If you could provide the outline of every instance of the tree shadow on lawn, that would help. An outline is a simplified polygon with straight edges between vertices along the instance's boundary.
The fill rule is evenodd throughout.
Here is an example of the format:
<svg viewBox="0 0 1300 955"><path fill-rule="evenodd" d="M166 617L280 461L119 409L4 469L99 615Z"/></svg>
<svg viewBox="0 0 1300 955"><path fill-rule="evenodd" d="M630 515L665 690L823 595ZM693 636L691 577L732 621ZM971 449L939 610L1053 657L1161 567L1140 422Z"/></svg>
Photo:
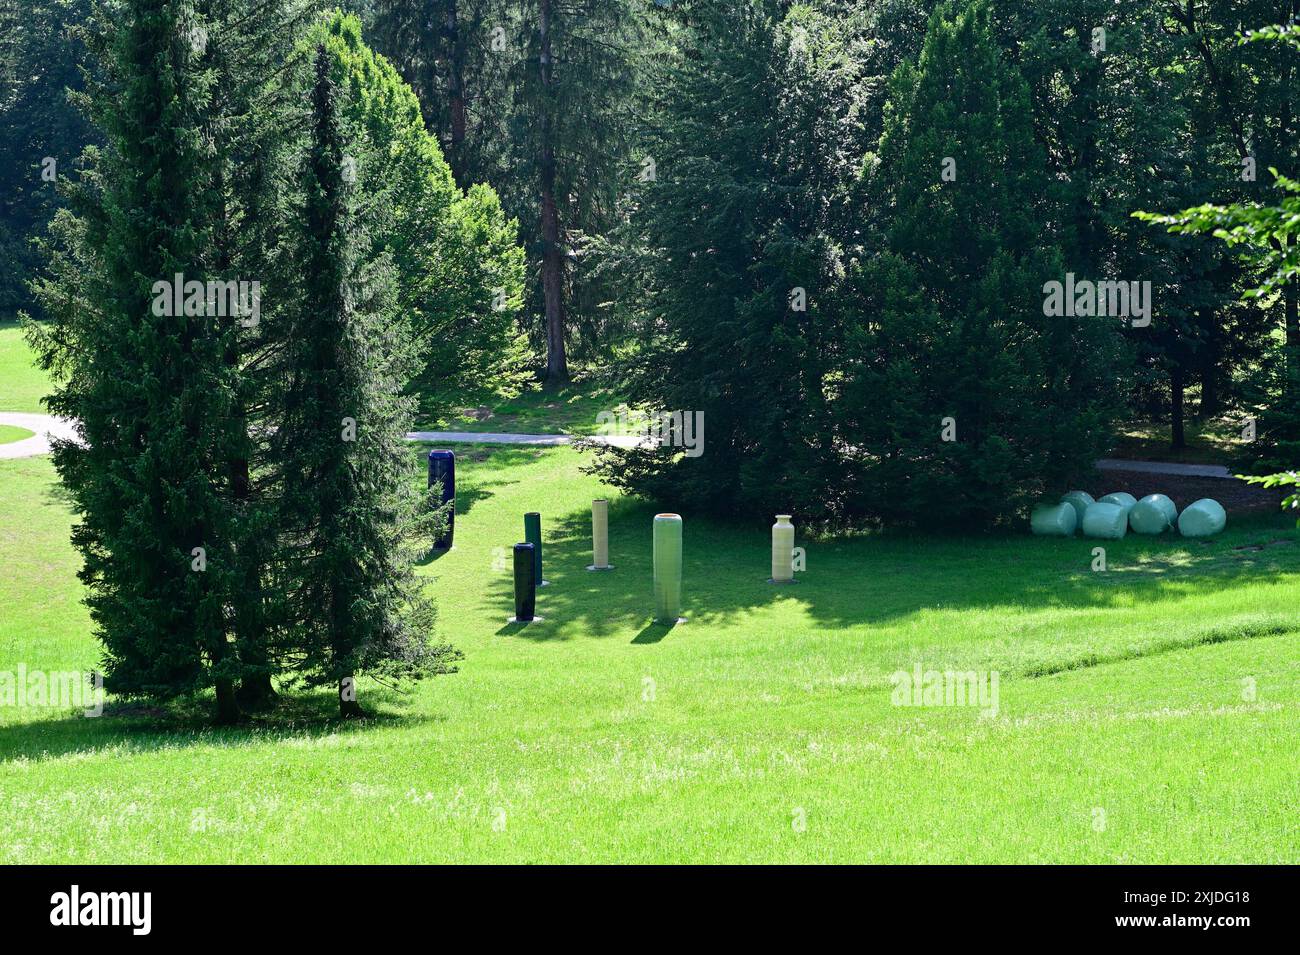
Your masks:
<svg viewBox="0 0 1300 955"><path fill-rule="evenodd" d="M1108 541L1080 538L1058 539L1019 535L949 537L884 534L795 542L806 549L807 570L796 574L797 585L777 588L770 583L770 522L755 521L751 527L685 517L683 571L684 629L653 625L651 520L658 509L629 498L611 500L609 526L611 572L591 572L590 514L584 510L554 518L543 513L544 574L550 585L537 591L537 612L544 623L503 627L498 634L541 641L568 639L581 629L599 638L637 628L633 643L643 645L708 633L709 624L730 623L737 615L784 600L798 601L817 625L828 629L887 623L919 611L1036 607L1070 609L1121 607L1179 600L1252 582L1284 583L1283 574L1300 574L1300 553L1295 529L1284 516L1239 519L1226 532L1207 542L1167 535ZM505 619L513 611L513 581L506 573L492 578L490 595ZM1105 547L1108 571L1093 572L1094 547Z"/></svg>
<svg viewBox="0 0 1300 955"><path fill-rule="evenodd" d="M444 715L411 714L404 694L385 689L370 689L362 701L368 715L362 720L339 718L337 698L331 691L282 696L279 706L267 712L252 714L236 727L216 727L211 724L214 710L211 693L162 707L107 700L101 717L87 717L80 712L64 717L0 725L0 765L21 759L37 761L71 755L89 755L119 749L129 754L207 745L234 747L287 741L322 740L334 736L445 721ZM400 713L388 708L406 706Z"/></svg>
<svg viewBox="0 0 1300 955"><path fill-rule="evenodd" d="M456 455L457 469L455 511L457 516L467 515L480 502L492 498L497 489L520 483L516 480L504 479L494 472L505 472L537 460L543 448L531 446L491 445L471 445L452 442L444 444L417 443L415 453L422 469L419 487L427 487L427 460L429 451L436 449L452 450Z"/></svg>

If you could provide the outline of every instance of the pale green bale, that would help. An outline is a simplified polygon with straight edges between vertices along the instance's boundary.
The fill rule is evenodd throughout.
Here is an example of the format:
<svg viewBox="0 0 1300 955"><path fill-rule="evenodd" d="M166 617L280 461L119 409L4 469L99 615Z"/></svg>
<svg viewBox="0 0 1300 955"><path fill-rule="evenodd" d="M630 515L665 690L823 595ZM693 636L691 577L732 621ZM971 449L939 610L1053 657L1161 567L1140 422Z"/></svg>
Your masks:
<svg viewBox="0 0 1300 955"><path fill-rule="evenodd" d="M1077 524L1077 518L1075 510L1070 504L1065 502L1057 504L1046 504L1035 507L1031 515L1031 530L1034 535L1068 537L1073 535Z"/></svg>
<svg viewBox="0 0 1300 955"><path fill-rule="evenodd" d="M1125 520L1127 521L1129 513L1137 502L1136 498L1132 495L1126 492L1113 492L1103 496L1098 499L1098 503L1114 504L1123 507L1125 514Z"/></svg>
<svg viewBox="0 0 1300 955"><path fill-rule="evenodd" d="M1178 519L1178 529L1183 536L1191 538L1200 538L1212 536L1222 531L1226 525L1226 513L1223 507L1215 500L1207 498L1196 501L1183 510Z"/></svg>
<svg viewBox="0 0 1300 955"><path fill-rule="evenodd" d="M1178 511L1176 505L1170 498L1163 494L1155 493L1142 498L1138 503L1147 502L1152 502L1158 505L1167 515L1170 527L1176 526Z"/></svg>
<svg viewBox="0 0 1300 955"><path fill-rule="evenodd" d="M1123 539L1127 530L1127 509L1118 504L1099 502L1088 505L1085 511L1082 527L1083 534L1087 537L1105 539Z"/></svg>
<svg viewBox="0 0 1300 955"><path fill-rule="evenodd" d="M1076 526L1081 526L1084 512L1087 506L1095 502L1093 497L1085 491L1075 490L1066 493L1059 499L1063 503L1067 503L1075 510L1076 518Z"/></svg>
<svg viewBox="0 0 1300 955"><path fill-rule="evenodd" d="M1168 512L1160 503L1148 497L1143 499L1135 504L1129 513L1129 526L1136 533L1146 535L1159 535L1172 526L1172 522Z"/></svg>

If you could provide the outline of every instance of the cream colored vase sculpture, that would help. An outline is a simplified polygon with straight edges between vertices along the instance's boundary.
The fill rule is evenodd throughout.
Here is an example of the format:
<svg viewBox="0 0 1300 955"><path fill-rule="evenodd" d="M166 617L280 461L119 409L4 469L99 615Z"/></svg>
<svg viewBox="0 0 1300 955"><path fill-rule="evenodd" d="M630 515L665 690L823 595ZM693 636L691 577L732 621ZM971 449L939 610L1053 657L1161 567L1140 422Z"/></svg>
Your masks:
<svg viewBox="0 0 1300 955"><path fill-rule="evenodd" d="M791 522L791 515L776 515L776 522L772 527L772 540L771 583L782 584L793 582L793 571L792 560L795 530Z"/></svg>
<svg viewBox="0 0 1300 955"><path fill-rule="evenodd" d="M592 518L593 564L586 569L594 571L613 569L608 561L608 499L598 499L592 501Z"/></svg>

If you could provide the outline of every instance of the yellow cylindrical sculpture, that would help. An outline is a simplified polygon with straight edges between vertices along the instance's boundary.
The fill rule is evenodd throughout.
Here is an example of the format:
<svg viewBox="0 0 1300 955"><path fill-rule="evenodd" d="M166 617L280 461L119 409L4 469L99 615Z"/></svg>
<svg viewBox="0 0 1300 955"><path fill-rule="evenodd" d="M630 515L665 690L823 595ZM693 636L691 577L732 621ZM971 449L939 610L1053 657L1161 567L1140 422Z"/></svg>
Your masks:
<svg viewBox="0 0 1300 955"><path fill-rule="evenodd" d="M780 584L793 582L792 556L793 552L795 530L791 522L791 515L776 515L776 522L772 527L771 582Z"/></svg>
<svg viewBox="0 0 1300 955"><path fill-rule="evenodd" d="M608 570L612 569L608 561L608 502L605 498L592 501L592 523L593 563L587 570Z"/></svg>

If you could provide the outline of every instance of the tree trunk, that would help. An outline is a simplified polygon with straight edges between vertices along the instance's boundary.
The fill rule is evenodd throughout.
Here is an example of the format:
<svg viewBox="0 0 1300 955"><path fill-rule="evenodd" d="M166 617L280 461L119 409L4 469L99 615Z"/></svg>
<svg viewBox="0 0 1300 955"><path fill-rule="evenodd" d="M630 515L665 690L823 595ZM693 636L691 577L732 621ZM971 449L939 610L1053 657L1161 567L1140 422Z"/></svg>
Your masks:
<svg viewBox="0 0 1300 955"><path fill-rule="evenodd" d="M1218 415L1223 409L1222 400L1220 396L1217 363L1207 359L1201 374L1201 397L1198 409L1197 417L1203 420L1208 420Z"/></svg>
<svg viewBox="0 0 1300 955"><path fill-rule="evenodd" d="M256 710L271 708L279 699L271 681L269 659L265 644L264 622L261 603L263 558L258 541L248 540L240 557L243 575L241 589L236 601L235 616L236 645L244 673L236 693L239 705L245 709ZM246 506L252 492L248 459L242 458L232 461L231 492L241 508Z"/></svg>
<svg viewBox="0 0 1300 955"><path fill-rule="evenodd" d="M1286 347L1294 354L1295 350L1300 347L1300 316L1298 316L1298 306L1297 283L1296 279L1289 279L1283 287L1285 338ZM1295 240L1293 236L1288 236L1287 247L1293 245Z"/></svg>
<svg viewBox="0 0 1300 955"><path fill-rule="evenodd" d="M466 105L464 89L464 51L458 27L458 0L449 0L444 21L444 31L447 39L449 52L448 63L448 87L451 133L448 159L457 185L467 187L463 146L466 136Z"/></svg>
<svg viewBox="0 0 1300 955"><path fill-rule="evenodd" d="M547 363L546 378L549 383L565 383L569 378L565 348L565 321L563 297L564 262L560 239L560 227L555 192L556 166L551 117L552 71L551 48L551 0L540 0L539 16L540 48L539 64L541 88L540 131L541 159L541 221L543 244L542 270L547 344Z"/></svg>
<svg viewBox="0 0 1300 955"><path fill-rule="evenodd" d="M342 719L362 718L366 715L356 699L355 678L349 677L340 680L338 686L338 695L340 707L340 715Z"/></svg>
<svg viewBox="0 0 1300 955"><path fill-rule="evenodd" d="M215 686L217 707L216 724L228 726L236 724L241 721L241 712L237 701L233 683L229 680L217 680Z"/></svg>
<svg viewBox="0 0 1300 955"><path fill-rule="evenodd" d="M1201 420L1207 420L1219 414L1224 409L1220 391L1220 366L1222 362L1222 351L1221 330L1212 309L1201 312L1203 327L1206 331L1206 338L1200 361L1200 374L1201 396L1196 416Z"/></svg>
<svg viewBox="0 0 1300 955"><path fill-rule="evenodd" d="M1183 367L1179 364L1172 368L1170 374L1171 396L1171 427L1172 435L1171 450L1180 450L1186 448L1184 399L1185 383L1185 376Z"/></svg>

